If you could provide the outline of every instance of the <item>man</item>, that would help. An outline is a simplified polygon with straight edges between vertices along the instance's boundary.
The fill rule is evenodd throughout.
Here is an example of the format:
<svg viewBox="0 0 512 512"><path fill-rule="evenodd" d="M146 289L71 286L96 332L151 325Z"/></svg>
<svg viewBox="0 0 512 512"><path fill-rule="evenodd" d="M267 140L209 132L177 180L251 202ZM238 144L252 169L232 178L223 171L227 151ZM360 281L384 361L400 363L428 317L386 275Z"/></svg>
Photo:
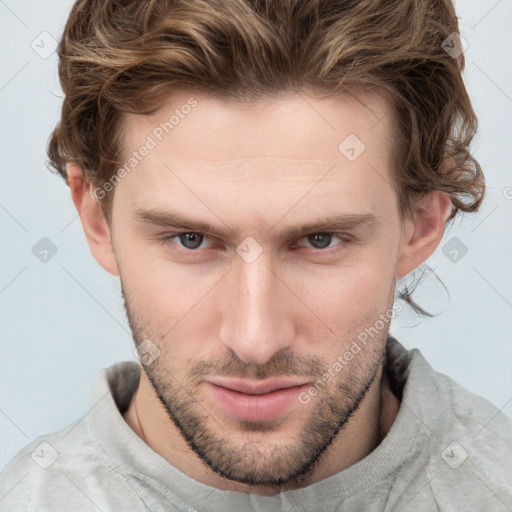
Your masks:
<svg viewBox="0 0 512 512"><path fill-rule="evenodd" d="M477 211L485 192L482 172L468 150L477 123L461 75L465 59L457 48L457 20L450 0L339 1L335 0L221 0L148 1L78 0L72 10L59 48L61 81L65 95L62 116L49 145L50 160L67 181L93 255L104 269L120 278L125 306L141 363L123 362L102 371L87 415L64 430L38 438L15 457L0 477L0 510L229 511L233 510L350 511L512 510L512 422L487 402L431 368L418 350L408 351L389 334L389 323L402 306L395 302L398 281L420 266L439 246L446 224L460 212ZM400 296L421 312L406 288Z"/></svg>

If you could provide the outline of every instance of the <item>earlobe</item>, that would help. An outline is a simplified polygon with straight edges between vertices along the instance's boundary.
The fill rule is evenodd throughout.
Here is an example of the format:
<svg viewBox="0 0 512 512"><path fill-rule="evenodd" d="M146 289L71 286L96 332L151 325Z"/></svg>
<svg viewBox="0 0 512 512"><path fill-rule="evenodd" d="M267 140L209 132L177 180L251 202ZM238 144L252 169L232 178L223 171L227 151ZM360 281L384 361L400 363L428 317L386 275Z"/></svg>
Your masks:
<svg viewBox="0 0 512 512"><path fill-rule="evenodd" d="M119 276L119 271L112 244L111 235L111 231L100 205L92 193L90 184L84 177L81 169L75 164L69 164L67 169L68 175L68 181L71 191L72 199L79 214L84 232L93 256L106 271L114 275Z"/></svg>
<svg viewBox="0 0 512 512"><path fill-rule="evenodd" d="M409 219L404 222L404 231L399 260L397 268L397 278L401 278L408 274L417 268L423 263L432 255L439 245L444 234L446 220L451 210L451 201L449 196L445 193L436 189L423 197L418 204L413 219Z"/></svg>

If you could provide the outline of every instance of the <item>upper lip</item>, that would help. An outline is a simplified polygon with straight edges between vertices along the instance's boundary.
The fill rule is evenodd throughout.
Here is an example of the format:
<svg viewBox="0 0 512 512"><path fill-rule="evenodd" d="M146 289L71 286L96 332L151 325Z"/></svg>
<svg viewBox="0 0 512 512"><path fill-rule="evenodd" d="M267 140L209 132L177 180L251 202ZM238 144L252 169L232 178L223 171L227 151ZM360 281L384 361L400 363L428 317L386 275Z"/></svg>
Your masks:
<svg viewBox="0 0 512 512"><path fill-rule="evenodd" d="M215 385L246 394L263 394L282 389L304 385L307 382L280 378L275 378L260 382L250 382L246 380L239 379L211 378L208 382Z"/></svg>

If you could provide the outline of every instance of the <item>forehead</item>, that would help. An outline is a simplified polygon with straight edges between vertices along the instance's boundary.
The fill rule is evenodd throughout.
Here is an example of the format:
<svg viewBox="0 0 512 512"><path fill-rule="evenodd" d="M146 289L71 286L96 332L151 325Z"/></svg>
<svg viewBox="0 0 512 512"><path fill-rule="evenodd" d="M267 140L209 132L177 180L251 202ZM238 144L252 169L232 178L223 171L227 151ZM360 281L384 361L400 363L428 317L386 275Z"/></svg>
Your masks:
<svg viewBox="0 0 512 512"><path fill-rule="evenodd" d="M149 135L158 145L172 149L176 158L184 157L219 162L248 158L276 157L301 161L319 160L332 162L340 156L339 144L352 133L373 150L382 147L392 146L392 112L389 97L382 92L377 94L345 92L324 99L312 93L292 93L246 101L223 100L200 92L176 91L168 96L161 108L151 115L126 115L123 120L123 130L124 148L129 151L138 148Z"/></svg>
<svg viewBox="0 0 512 512"><path fill-rule="evenodd" d="M322 201L334 193L333 183L344 187L337 192L348 201L361 201L362 197L357 191L366 190L365 198L371 203L386 184L390 185L394 157L391 103L385 95L344 93L324 99L315 94L297 93L262 99L254 102L226 101L198 92L179 91L170 95L160 109L150 115L127 115L124 119L123 130L124 152L127 160L145 146L151 147L136 163L133 171L117 186L131 196L135 205L169 202L169 194L181 187L189 197L207 194L210 202L221 188L225 199L231 200L242 193L247 205L258 198L258 207L264 207L265 201L293 199L288 193L293 189L298 193L314 186L314 190L305 201Z"/></svg>

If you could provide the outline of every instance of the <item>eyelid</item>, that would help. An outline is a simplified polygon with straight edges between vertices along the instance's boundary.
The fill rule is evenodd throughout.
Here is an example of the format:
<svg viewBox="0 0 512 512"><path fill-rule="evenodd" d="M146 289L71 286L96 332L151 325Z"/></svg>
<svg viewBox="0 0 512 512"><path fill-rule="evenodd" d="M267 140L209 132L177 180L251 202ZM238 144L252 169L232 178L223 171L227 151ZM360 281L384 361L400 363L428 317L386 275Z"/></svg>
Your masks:
<svg viewBox="0 0 512 512"><path fill-rule="evenodd" d="M320 231L318 232L314 232L302 235L300 238L295 240L292 245L292 248L305 247L297 245L297 242L307 238L313 235L329 235L339 240L341 242L334 246L326 249L316 249L313 247L306 247L317 253L323 253L327 254L336 251L338 247L345 246L353 241L353 237L347 233L343 233L324 231ZM205 239L209 239L216 238L207 234L193 231L178 231L180 232L166 233L157 238L164 244L172 241L172 239L180 235L187 234L194 234L202 236ZM174 244L179 248L179 250L189 254L198 253L208 249L189 249L182 247L178 244Z"/></svg>
<svg viewBox="0 0 512 512"><path fill-rule="evenodd" d="M340 243L334 246L327 249L316 249L313 247L308 247L315 251L327 253L330 249L334 249L334 248L345 244L351 241L349 236L342 233L330 232L315 232L309 234L303 235L299 240L307 239L310 236L319 234L320 235L328 235L335 239L338 239ZM304 246L299 246L302 247Z"/></svg>
<svg viewBox="0 0 512 512"><path fill-rule="evenodd" d="M203 236L204 239L210 239L214 238L209 235L200 232L190 231L179 231L181 232L168 233L162 234L156 238L163 244L169 243L173 243L172 239L180 235L189 234L194 234L198 235ZM190 254L193 253L198 253L207 249L188 249L179 245L174 243L180 249L178 250L184 251Z"/></svg>

